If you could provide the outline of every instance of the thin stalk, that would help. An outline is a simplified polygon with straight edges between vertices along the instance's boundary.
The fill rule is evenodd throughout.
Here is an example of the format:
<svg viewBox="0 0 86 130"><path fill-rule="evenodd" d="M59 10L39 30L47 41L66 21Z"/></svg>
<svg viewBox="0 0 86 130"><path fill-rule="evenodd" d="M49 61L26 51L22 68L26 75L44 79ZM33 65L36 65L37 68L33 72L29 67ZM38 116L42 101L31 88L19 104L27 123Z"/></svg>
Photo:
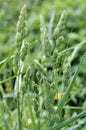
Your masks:
<svg viewBox="0 0 86 130"><path fill-rule="evenodd" d="M77 110L75 109L79 110L82 110L83 108L84 107L79 107L67 106L62 107L65 109L70 109Z"/></svg>
<svg viewBox="0 0 86 130"><path fill-rule="evenodd" d="M32 121L33 129L33 130L37 130L36 123L35 125L34 115L32 109L32 105L29 93L29 89L28 91L28 104L30 115Z"/></svg>
<svg viewBox="0 0 86 130"><path fill-rule="evenodd" d="M18 116L18 124L19 130L21 130L21 118L20 105L20 99L19 86L19 76L18 79L18 87L17 100L17 104Z"/></svg>
<svg viewBox="0 0 86 130"><path fill-rule="evenodd" d="M22 80L22 78L20 74L18 77L18 89L17 100L18 114L18 120L19 130L23 129L22 128L21 124L22 110L20 110L20 98L22 101L22 92L20 91L22 91L20 87ZM22 70L22 63L23 63L20 57L19 62L19 72L23 71ZM21 54L22 50L23 46L24 48L24 39L22 42L22 46L20 52ZM21 94L21 95L20 96L20 94ZM22 103L22 105L23 105L23 104Z"/></svg>

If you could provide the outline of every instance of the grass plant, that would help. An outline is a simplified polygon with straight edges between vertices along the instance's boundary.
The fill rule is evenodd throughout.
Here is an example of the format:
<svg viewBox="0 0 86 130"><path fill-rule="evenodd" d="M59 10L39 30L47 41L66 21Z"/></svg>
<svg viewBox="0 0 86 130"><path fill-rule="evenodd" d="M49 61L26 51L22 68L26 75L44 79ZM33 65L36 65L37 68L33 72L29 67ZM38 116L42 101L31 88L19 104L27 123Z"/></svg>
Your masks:
<svg viewBox="0 0 86 130"><path fill-rule="evenodd" d="M85 130L86 126L86 110L80 109L80 106L71 106L68 104L70 100L71 93L76 87L75 83L79 73L83 65L86 65L86 51L81 55L81 59L78 65L74 71L72 65L72 61L76 54L79 49L86 45L86 41L85 40L78 44L67 48L67 36L65 31L67 19L68 19L66 11L63 11L61 16L55 28L49 30L52 30L50 36L48 33L48 29L45 21L43 17L40 18L40 41L34 40L27 42L26 38L28 30L26 30L27 21L26 17L27 11L26 5L24 5L20 12L19 19L17 25L16 33L15 44L6 59L0 62L0 73L7 69L5 65L10 64L12 65L11 72L12 70L13 74L4 79L0 81L0 90L2 97L0 100L0 129L3 130L63 130L67 129L71 130L72 128L77 130L80 129ZM6 94L1 86L6 82L7 82L14 80L13 87L13 92ZM41 51L38 57L32 58L31 63L29 59L32 55L31 49L35 48L37 45L41 47ZM54 104L56 98L54 98L57 93L63 95L56 99L56 104ZM11 111L10 105L8 104L15 105ZM72 109L77 109L78 111L69 111ZM70 113L66 116L67 111ZM15 104L11 103L15 100ZM78 50L74 49L78 48Z"/></svg>

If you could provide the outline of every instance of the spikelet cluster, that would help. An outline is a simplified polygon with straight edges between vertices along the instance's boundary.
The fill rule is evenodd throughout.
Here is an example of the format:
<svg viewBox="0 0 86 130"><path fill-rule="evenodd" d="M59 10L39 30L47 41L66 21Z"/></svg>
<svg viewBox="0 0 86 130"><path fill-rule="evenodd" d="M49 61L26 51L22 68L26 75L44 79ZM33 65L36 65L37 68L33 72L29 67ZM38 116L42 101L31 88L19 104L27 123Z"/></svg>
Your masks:
<svg viewBox="0 0 86 130"><path fill-rule="evenodd" d="M45 56L45 62L47 64L42 64L43 61L41 57L40 60L41 58L41 64L38 64L40 62L36 62L34 63L39 65L37 66L43 70L45 70L44 73L41 71L41 73L39 77L39 79L41 79L43 85L41 85L45 88L41 88L44 90L44 105L47 111L53 115L54 111L53 106L54 101L54 97L55 91L58 89L55 89L55 86L58 86L58 81L57 79L58 75L58 71L60 71L60 67L62 70L63 63L65 58L61 55L59 55L59 50L60 50L58 45L56 44L59 44L63 42L64 41L64 37L63 32L65 28L65 21L66 13L65 10L62 14L60 19L55 29L54 30L53 37L49 38L47 29L45 24L43 18L41 18L41 24L40 28L41 34L42 52L43 54L42 57L44 58L43 56ZM51 61L47 63L46 62L46 58L48 61L49 57Z"/></svg>
<svg viewBox="0 0 86 130"><path fill-rule="evenodd" d="M27 53L28 45L24 40L24 39L26 35L26 5L24 5L24 6L21 10L19 18L17 25L17 31L15 40L16 50L14 54L13 63L13 67L14 73L17 73L19 69L21 66L22 65L20 65L23 60L24 60Z"/></svg>
<svg viewBox="0 0 86 130"><path fill-rule="evenodd" d="M67 87L70 81L71 77L71 67L70 63L66 62L68 63L65 63L63 73L63 82L65 87Z"/></svg>
<svg viewBox="0 0 86 130"><path fill-rule="evenodd" d="M46 27L43 17L41 17L40 24L41 22L40 27L40 34L41 32L40 37L42 45L42 52L45 57L49 57L51 54L52 47L52 43L50 39L49 39L47 27Z"/></svg>

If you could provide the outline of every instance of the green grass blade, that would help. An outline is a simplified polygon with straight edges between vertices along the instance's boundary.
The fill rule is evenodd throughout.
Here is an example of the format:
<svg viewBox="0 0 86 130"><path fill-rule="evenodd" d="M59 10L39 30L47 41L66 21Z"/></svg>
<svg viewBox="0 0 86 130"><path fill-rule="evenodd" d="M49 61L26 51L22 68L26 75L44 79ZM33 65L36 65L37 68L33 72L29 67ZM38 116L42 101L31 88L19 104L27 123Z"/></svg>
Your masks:
<svg viewBox="0 0 86 130"><path fill-rule="evenodd" d="M1 73L10 59L11 59L14 52L16 48L14 47L13 47L7 58L1 62L2 66L0 67L0 71ZM3 64L2 65L2 63L3 63Z"/></svg>
<svg viewBox="0 0 86 130"><path fill-rule="evenodd" d="M75 129L80 127L80 126L85 124L85 121L82 121L76 125L73 126L66 129L67 130L75 130Z"/></svg>
<svg viewBox="0 0 86 130"><path fill-rule="evenodd" d="M37 130L37 129L35 121L33 112L32 108L32 104L30 95L29 94L29 89L28 92L28 104L30 115L32 121L33 129L33 130Z"/></svg>
<svg viewBox="0 0 86 130"><path fill-rule="evenodd" d="M71 123L76 120L84 116L86 116L86 111L82 112L79 114L75 116L64 121L60 123L57 123L59 124L49 129L50 130L59 130L59 129L64 127L70 123Z"/></svg>
<svg viewBox="0 0 86 130"><path fill-rule="evenodd" d="M84 60L86 56L86 52L82 57L80 63L77 68L73 77L69 84L68 88L67 88L65 93L61 99L58 104L58 110L60 113L63 107L66 103L68 99L68 98L73 86L74 81L75 83L76 76L77 76L82 64L83 64Z"/></svg>
<svg viewBox="0 0 86 130"><path fill-rule="evenodd" d="M81 47L82 45L86 45L86 40L84 41L83 41L76 45L66 49L58 53L61 54L67 53L77 47Z"/></svg>
<svg viewBox="0 0 86 130"><path fill-rule="evenodd" d="M23 71L19 73L6 79L1 81L0 80L0 84L4 83L15 78L20 75L25 73L25 71Z"/></svg>

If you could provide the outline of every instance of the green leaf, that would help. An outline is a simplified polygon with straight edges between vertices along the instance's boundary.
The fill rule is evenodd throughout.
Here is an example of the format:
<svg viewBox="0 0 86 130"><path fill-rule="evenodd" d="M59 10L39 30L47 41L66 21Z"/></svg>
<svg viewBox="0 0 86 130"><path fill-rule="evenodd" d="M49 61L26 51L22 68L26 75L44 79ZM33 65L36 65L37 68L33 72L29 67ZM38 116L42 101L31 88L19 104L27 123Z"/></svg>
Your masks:
<svg viewBox="0 0 86 130"><path fill-rule="evenodd" d="M77 47L82 47L82 45L86 45L86 40L84 41L83 41L76 45L66 49L60 52L59 53L59 54L63 54L67 53L71 50L72 50Z"/></svg>
<svg viewBox="0 0 86 130"><path fill-rule="evenodd" d="M63 107L66 103L68 99L68 98L73 86L74 81L75 83L76 76L77 76L82 64L83 64L86 54L86 52L82 57L80 63L77 68L74 75L71 80L68 87L67 88L65 93L61 99L58 104L58 110L61 114L61 111Z"/></svg>
<svg viewBox="0 0 86 130"><path fill-rule="evenodd" d="M15 78L20 75L25 73L25 71L23 71L15 75L4 80L0 81L0 84L4 83Z"/></svg>
<svg viewBox="0 0 86 130"><path fill-rule="evenodd" d="M71 127L67 128L67 130L73 130L79 127L80 127L80 126L85 124L85 121L81 120L78 124Z"/></svg>
<svg viewBox="0 0 86 130"><path fill-rule="evenodd" d="M11 59L14 52L16 48L14 47L13 47L10 53L6 59L0 62L1 65L2 63L1 69L0 67L0 71L1 73L10 59Z"/></svg>
<svg viewBox="0 0 86 130"><path fill-rule="evenodd" d="M55 126L49 129L50 130L60 130L58 129L62 128L70 123L71 123L76 120L84 116L86 116L86 111L82 112L79 114L75 116L64 121L59 123Z"/></svg>

